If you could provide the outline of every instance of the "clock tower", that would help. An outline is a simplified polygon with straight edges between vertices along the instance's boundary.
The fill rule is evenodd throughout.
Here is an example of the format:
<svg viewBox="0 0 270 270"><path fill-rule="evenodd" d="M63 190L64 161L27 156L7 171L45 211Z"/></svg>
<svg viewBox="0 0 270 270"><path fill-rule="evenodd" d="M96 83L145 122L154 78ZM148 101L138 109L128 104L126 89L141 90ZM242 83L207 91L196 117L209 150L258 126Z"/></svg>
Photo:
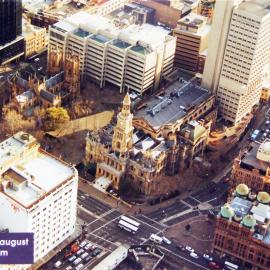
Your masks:
<svg viewBox="0 0 270 270"><path fill-rule="evenodd" d="M118 114L117 119L117 124L115 128L114 127L114 132L112 142L112 149L120 154L125 153L131 148L133 144L132 140L133 130L132 119L133 121L133 114L131 114L130 110L131 102L130 98L128 94L127 93L124 99L122 109L120 113Z"/></svg>

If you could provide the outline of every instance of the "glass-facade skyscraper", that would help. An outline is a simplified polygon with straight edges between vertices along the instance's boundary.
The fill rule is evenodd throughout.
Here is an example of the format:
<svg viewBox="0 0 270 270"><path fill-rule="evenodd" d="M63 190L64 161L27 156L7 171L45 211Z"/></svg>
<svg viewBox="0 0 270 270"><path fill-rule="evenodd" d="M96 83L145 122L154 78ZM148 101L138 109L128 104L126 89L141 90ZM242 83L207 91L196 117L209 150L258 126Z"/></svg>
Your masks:
<svg viewBox="0 0 270 270"><path fill-rule="evenodd" d="M22 31L22 0L0 0L0 64L4 64L17 59L24 54L24 41L22 35L21 37Z"/></svg>
<svg viewBox="0 0 270 270"><path fill-rule="evenodd" d="M0 0L0 45L3 45L15 39L19 35L21 35L22 31L22 1L20 0Z"/></svg>

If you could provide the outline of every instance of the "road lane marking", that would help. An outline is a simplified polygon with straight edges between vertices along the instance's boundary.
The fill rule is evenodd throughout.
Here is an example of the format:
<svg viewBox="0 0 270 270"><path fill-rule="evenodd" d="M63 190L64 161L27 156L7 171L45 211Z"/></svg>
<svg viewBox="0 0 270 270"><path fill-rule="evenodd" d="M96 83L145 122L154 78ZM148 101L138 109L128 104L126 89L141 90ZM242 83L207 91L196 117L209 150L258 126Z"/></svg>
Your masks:
<svg viewBox="0 0 270 270"><path fill-rule="evenodd" d="M193 209L188 209L186 210L181 212L177 214L170 216L167 218L162 219L161 222L164 223L175 219L189 213L193 212Z"/></svg>
<svg viewBox="0 0 270 270"><path fill-rule="evenodd" d="M153 226L148 223L141 220L133 216L131 217L136 220L137 220L137 221L142 223L148 226L153 228L157 231L159 232L163 232L165 229L165 228L161 230L156 228L156 227Z"/></svg>
<svg viewBox="0 0 270 270"><path fill-rule="evenodd" d="M164 224L161 224L161 223L151 218L144 215L140 215L143 217L149 220L150 221L155 223L161 226L162 227L168 228L171 227Z"/></svg>
<svg viewBox="0 0 270 270"><path fill-rule="evenodd" d="M93 233L101 229L102 229L111 223L118 219L120 215L119 216L107 222L98 228L92 231L91 233Z"/></svg>
<svg viewBox="0 0 270 270"><path fill-rule="evenodd" d="M193 208L193 206L183 200L180 200L180 202L184 204L190 208Z"/></svg>
<svg viewBox="0 0 270 270"><path fill-rule="evenodd" d="M94 221L92 221L85 226L89 227L87 226L91 225L96 222L100 220L111 213L117 210L113 209L110 209L110 210L97 217ZM85 209L84 206L83 208Z"/></svg>
<svg viewBox="0 0 270 270"><path fill-rule="evenodd" d="M209 268L207 268L199 264L184 257L179 255L179 254L176 253L164 247L159 245L159 248L165 250L169 253L173 254L174 256L189 262L190 263L196 265L196 266L201 268L202 269L209 270Z"/></svg>
<svg viewBox="0 0 270 270"><path fill-rule="evenodd" d="M201 203L203 203L194 197L190 195L189 197L198 202L199 204Z"/></svg>

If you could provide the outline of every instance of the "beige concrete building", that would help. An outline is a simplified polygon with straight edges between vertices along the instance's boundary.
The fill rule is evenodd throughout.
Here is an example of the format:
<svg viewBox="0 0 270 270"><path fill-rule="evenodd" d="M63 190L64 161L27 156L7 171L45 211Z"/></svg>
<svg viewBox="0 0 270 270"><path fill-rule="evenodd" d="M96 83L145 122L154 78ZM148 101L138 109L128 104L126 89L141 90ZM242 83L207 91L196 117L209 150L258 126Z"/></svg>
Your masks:
<svg viewBox="0 0 270 270"><path fill-rule="evenodd" d="M25 21L23 24L23 32L22 32L24 39L25 44L24 53L25 57L27 58L37 53L39 53L46 49L47 45L47 37L46 28L42 28L35 26L34 26L29 23Z"/></svg>
<svg viewBox="0 0 270 270"><path fill-rule="evenodd" d="M80 64L81 74L85 77L89 77L102 88L107 84L112 84L120 88L120 92L127 91L134 91L141 94L150 89L157 89L161 79L165 76L172 70L176 43L176 39L169 35L169 31L161 27L148 24L144 24L140 25L132 23L127 23L126 19L122 21L111 19L97 15L93 15L83 12L79 12L64 20L53 25L49 31L49 48L55 48L59 47L63 48L65 53L71 53L80 57Z"/></svg>
<svg viewBox="0 0 270 270"><path fill-rule="evenodd" d="M217 99L219 103L219 110L221 115L224 119L234 123L238 122L252 110L253 106L259 102L261 92L263 72L265 65L269 63L270 57L270 9L265 7L258 1L242 2L233 12L226 44L222 68L217 91Z"/></svg>
<svg viewBox="0 0 270 270"><path fill-rule="evenodd" d="M241 0L232 0L220 1L216 1L210 35L209 37L207 58L206 59L205 66L202 79L202 87L206 88L214 93L217 91L224 53L225 47L227 41L227 37L229 29L233 8L243 1Z"/></svg>
<svg viewBox="0 0 270 270"><path fill-rule="evenodd" d="M198 71L199 61L200 54L207 48L208 44L208 38L211 27L207 23L207 18L203 16L199 15L195 13L190 13L190 14L181 19L177 23L177 27L173 30L173 34L177 39L176 51L175 56L175 65L180 68L196 72Z"/></svg>

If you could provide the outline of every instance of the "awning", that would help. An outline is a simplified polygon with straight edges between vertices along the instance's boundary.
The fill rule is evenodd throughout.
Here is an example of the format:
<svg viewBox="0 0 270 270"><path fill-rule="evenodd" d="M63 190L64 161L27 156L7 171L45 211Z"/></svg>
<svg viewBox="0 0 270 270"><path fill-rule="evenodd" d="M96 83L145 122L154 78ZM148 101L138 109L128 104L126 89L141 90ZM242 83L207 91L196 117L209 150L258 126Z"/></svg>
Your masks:
<svg viewBox="0 0 270 270"><path fill-rule="evenodd" d="M93 186L97 189L103 192L106 192L107 188L111 185L112 181L109 179L103 176L100 177L95 180L95 182Z"/></svg>

